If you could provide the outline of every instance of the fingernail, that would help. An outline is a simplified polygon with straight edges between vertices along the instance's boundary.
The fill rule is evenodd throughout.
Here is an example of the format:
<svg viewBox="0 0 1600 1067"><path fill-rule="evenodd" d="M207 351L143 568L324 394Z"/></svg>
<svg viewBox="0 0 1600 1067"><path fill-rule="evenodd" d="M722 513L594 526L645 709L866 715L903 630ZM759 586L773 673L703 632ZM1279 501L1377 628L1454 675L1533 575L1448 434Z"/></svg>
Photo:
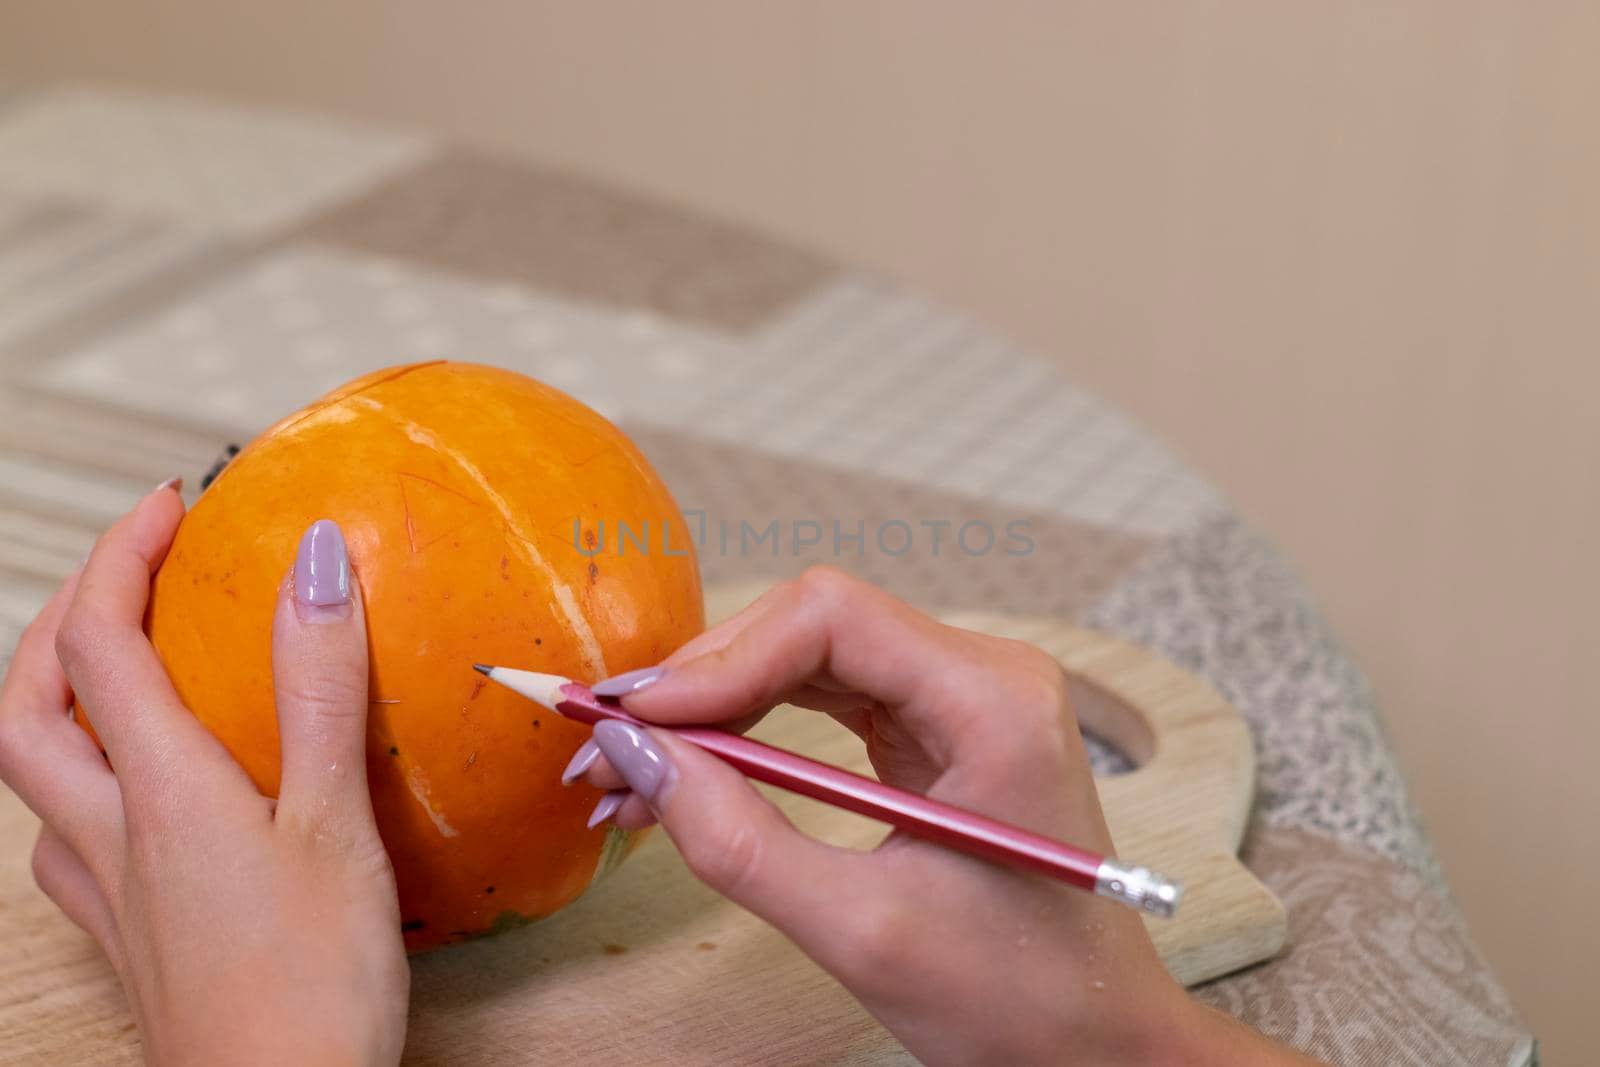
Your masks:
<svg viewBox="0 0 1600 1067"><path fill-rule="evenodd" d="M673 773L673 768L664 751L648 733L630 724L614 720L606 720L597 724L594 730L594 739L598 747L632 790L653 804Z"/></svg>
<svg viewBox="0 0 1600 1067"><path fill-rule="evenodd" d="M653 666L626 672L603 680L593 685L590 690L597 696L617 698L644 690L659 681L667 671L664 666Z"/></svg>
<svg viewBox="0 0 1600 1067"><path fill-rule="evenodd" d="M588 828L592 829L614 816L629 794L629 789L619 789L607 793L596 805L587 823Z"/></svg>
<svg viewBox="0 0 1600 1067"><path fill-rule="evenodd" d="M152 493L158 493L168 489L172 489L181 493L184 479L180 476L165 480L156 486Z"/></svg>
<svg viewBox="0 0 1600 1067"><path fill-rule="evenodd" d="M586 772L594 763L600 755L600 750L592 738L583 743L569 762L561 776L561 782L563 786L569 786Z"/></svg>
<svg viewBox="0 0 1600 1067"><path fill-rule="evenodd" d="M339 527L331 520L323 519L314 523L307 529L300 542L293 571L295 597L302 606L323 607L348 604L351 597L349 564L345 542Z"/></svg>

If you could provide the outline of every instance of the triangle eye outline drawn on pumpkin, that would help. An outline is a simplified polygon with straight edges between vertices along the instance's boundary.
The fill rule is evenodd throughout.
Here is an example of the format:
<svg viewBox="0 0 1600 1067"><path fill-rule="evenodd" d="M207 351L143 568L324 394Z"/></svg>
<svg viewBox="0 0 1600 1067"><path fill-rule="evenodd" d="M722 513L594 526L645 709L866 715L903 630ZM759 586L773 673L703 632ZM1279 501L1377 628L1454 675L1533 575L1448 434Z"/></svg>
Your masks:
<svg viewBox="0 0 1600 1067"><path fill-rule="evenodd" d="M398 472L398 481L405 513L405 524L411 552L417 555L462 529L487 517L489 512L485 505L431 478L407 472ZM467 513L462 510L462 504L473 510Z"/></svg>

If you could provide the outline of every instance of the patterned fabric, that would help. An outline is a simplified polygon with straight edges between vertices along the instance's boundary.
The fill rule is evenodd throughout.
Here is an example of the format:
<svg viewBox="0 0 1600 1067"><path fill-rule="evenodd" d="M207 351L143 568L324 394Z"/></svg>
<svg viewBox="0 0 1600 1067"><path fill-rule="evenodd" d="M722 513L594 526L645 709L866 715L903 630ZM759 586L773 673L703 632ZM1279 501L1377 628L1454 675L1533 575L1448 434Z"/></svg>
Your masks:
<svg viewBox="0 0 1600 1067"><path fill-rule="evenodd" d="M1420 872L1436 890L1442 887L1441 876L1385 740L1368 689L1307 601L1300 584L1263 541L1230 515L1204 522L1164 544L1096 606L1085 621L1157 651L1182 666L1212 679L1251 724L1258 750L1257 817L1267 826L1314 830L1341 843L1355 844Z"/></svg>
<svg viewBox="0 0 1600 1067"><path fill-rule="evenodd" d="M1334 1063L1354 1067L1442 1064L1520 1064L1533 1062L1533 1040L1523 1032L1510 1005L1466 935L1458 913L1448 899L1419 874L1356 845L1342 845L1316 833L1264 828L1246 845L1245 860L1287 906L1291 948L1282 956L1238 975L1201 986L1199 996L1269 1034Z"/></svg>
<svg viewBox="0 0 1600 1067"><path fill-rule="evenodd" d="M1532 1043L1465 933L1389 750L1370 694L1280 559L1152 436L1042 363L957 315L883 281L841 270L751 233L568 176L458 151L412 135L166 97L39 89L0 97L0 640L5 649L102 527L157 481L181 471L195 484L228 440L241 440L328 388L378 365L444 356L506 365L566 389L626 427L706 534L700 553L708 580L786 576L825 558L928 608L1048 613L1085 621L1148 645L1213 681L1246 715L1260 752L1260 791L1245 858L1289 906L1292 947L1279 959L1202 987L1202 998L1335 1063L1531 1063ZM20 857L0 857L0 912L23 924L52 921ZM429 961L417 989L450 1005L453 972L474 966L470 948ZM94 1016L80 1025L106 1039L105 1063L126 1059L127 1020ZM827 1052L837 1063L900 1058L868 1027L856 1049ZM412 1051L426 1057L448 1051L451 1036L420 1018ZM87 950L70 980L87 984L110 980ZM819 1054L799 1029L787 1035L797 1060ZM27 1036L0 1039L0 1056L27 1055ZM14 798L0 794L0 820L26 820ZM39 993L74 1011L68 986ZM1114 770L1116 754L1099 750L1096 765ZM787 960L779 938L760 949Z"/></svg>

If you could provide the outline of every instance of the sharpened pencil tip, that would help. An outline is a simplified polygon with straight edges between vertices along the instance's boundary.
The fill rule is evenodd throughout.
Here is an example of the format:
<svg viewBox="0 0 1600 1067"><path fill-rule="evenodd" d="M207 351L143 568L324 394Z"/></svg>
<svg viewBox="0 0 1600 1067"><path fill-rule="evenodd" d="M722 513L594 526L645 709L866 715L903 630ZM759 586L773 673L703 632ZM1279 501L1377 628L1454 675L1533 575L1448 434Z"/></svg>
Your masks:
<svg viewBox="0 0 1600 1067"><path fill-rule="evenodd" d="M492 666L479 663L473 665L473 669L486 676L490 675L494 668Z"/></svg>

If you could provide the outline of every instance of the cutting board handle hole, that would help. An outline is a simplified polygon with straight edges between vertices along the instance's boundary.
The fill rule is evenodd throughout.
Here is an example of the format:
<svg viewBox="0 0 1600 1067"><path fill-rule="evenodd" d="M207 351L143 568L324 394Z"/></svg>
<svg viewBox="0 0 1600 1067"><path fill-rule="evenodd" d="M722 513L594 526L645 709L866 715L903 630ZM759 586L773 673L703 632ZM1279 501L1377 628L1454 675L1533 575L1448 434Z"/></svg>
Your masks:
<svg viewBox="0 0 1600 1067"><path fill-rule="evenodd" d="M1128 773L1149 762L1155 751L1155 733L1149 720L1138 710L1089 679L1068 674L1068 700L1076 716L1098 776L1107 777Z"/></svg>
<svg viewBox="0 0 1600 1067"><path fill-rule="evenodd" d="M1081 729L1081 735L1090 760L1090 765L1096 778L1108 778L1121 776L1136 770L1138 766L1126 753L1098 735L1086 729Z"/></svg>

